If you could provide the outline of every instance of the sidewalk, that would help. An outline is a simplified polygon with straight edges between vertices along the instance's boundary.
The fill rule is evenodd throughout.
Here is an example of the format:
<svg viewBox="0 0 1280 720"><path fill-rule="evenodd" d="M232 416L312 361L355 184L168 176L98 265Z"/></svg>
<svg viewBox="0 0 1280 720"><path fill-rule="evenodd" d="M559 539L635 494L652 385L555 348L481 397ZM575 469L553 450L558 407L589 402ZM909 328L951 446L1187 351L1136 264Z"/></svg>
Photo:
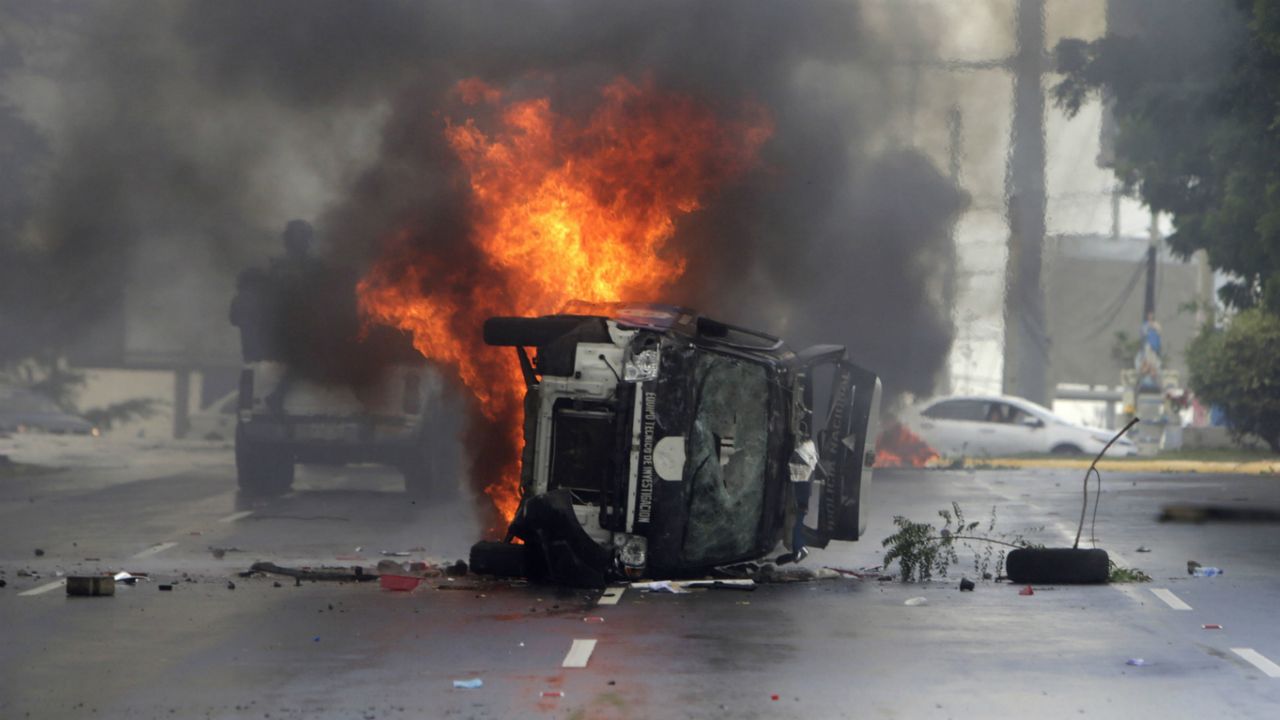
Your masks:
<svg viewBox="0 0 1280 720"><path fill-rule="evenodd" d="M1105 459L1097 464L1099 470L1115 472L1168 473L1213 473L1259 475L1280 474L1280 457L1270 460L1246 460L1239 461L1217 460L1163 459L1158 457L1147 458ZM1039 468L1087 470L1092 461L1091 457L1012 457L1008 458L965 458L963 467L977 469L1034 469Z"/></svg>

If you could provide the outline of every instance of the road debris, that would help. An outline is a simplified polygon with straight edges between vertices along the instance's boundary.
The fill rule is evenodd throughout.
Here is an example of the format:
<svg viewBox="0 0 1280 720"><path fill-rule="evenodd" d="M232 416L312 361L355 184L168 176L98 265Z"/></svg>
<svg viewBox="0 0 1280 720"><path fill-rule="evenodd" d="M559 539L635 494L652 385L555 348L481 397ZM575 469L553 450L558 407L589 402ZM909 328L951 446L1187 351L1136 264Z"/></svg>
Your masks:
<svg viewBox="0 0 1280 720"><path fill-rule="evenodd" d="M904 601L903 605L914 607L928 605L928 599L925 597L912 597Z"/></svg>
<svg viewBox="0 0 1280 720"><path fill-rule="evenodd" d="M628 586L632 589L648 592L679 594L687 593L692 589L710 589L751 591L755 589L757 583L750 578L722 579L711 578L695 580L664 580L637 582L632 583Z"/></svg>
<svg viewBox="0 0 1280 720"><path fill-rule="evenodd" d="M1018 594L1021 596L1030 596L1035 594L1035 592L1031 586L1027 585L1020 590Z"/></svg>
<svg viewBox="0 0 1280 720"><path fill-rule="evenodd" d="M590 624L601 624L605 622L604 618L600 616L589 616L583 618L583 622Z"/></svg>
<svg viewBox="0 0 1280 720"><path fill-rule="evenodd" d="M685 588L723 589L730 590L753 591L756 587L756 582L751 579L709 579L707 580L699 580L679 581L679 585Z"/></svg>
<svg viewBox="0 0 1280 720"><path fill-rule="evenodd" d="M858 570L849 570L825 567L813 568L790 563L780 566L772 562L761 562L749 561L715 568L713 574L717 576L738 579L749 579L762 584L805 582L834 579L852 576L862 579L873 571L878 572L879 568Z"/></svg>
<svg viewBox="0 0 1280 720"><path fill-rule="evenodd" d="M959 589L962 593L966 591L970 592L974 591L975 587L976 587L974 582L966 578L962 578L960 582Z"/></svg>
<svg viewBox="0 0 1280 720"><path fill-rule="evenodd" d="M483 686L483 681L479 678L469 678L471 679L453 680L453 688L458 689L477 689Z"/></svg>
<svg viewBox="0 0 1280 720"><path fill-rule="evenodd" d="M379 561L375 567L375 571L379 574L405 574L411 571L409 565L390 560L384 559Z"/></svg>
<svg viewBox="0 0 1280 720"><path fill-rule="evenodd" d="M115 592L115 579L110 576L73 576L67 578L66 591L67 596L113 596Z"/></svg>
<svg viewBox="0 0 1280 720"><path fill-rule="evenodd" d="M1219 630L1223 629L1221 624L1214 623L1202 624L1202 629L1209 630Z"/></svg>
<svg viewBox="0 0 1280 720"><path fill-rule="evenodd" d="M139 573L133 574L126 571L119 571L113 577L114 581L118 583L123 583L127 585L135 585L140 580L150 580L149 576L145 573Z"/></svg>
<svg viewBox="0 0 1280 720"><path fill-rule="evenodd" d="M1139 667L1147 666L1149 664L1145 659L1141 658L1132 658L1126 661L1126 665L1132 666Z"/></svg>
<svg viewBox="0 0 1280 720"><path fill-rule="evenodd" d="M1269 523L1280 522L1280 509L1252 507L1245 508L1211 505L1180 504L1182 505L1168 505L1162 508L1161 513L1157 518L1159 522L1179 522L1202 523L1211 521L1226 522L1246 522Z"/></svg>
<svg viewBox="0 0 1280 720"><path fill-rule="evenodd" d="M173 590L173 584L160 584L156 587L159 591L168 592Z"/></svg>
<svg viewBox="0 0 1280 720"><path fill-rule="evenodd" d="M209 546L209 550L215 559L222 559L228 553L242 553L246 551L237 547L231 547L223 548L221 547Z"/></svg>
<svg viewBox="0 0 1280 720"><path fill-rule="evenodd" d="M689 591L680 586L677 582L664 580L660 581L650 581L630 584L630 588L646 592L680 594L688 593Z"/></svg>
<svg viewBox="0 0 1280 720"><path fill-rule="evenodd" d="M548 698L563 698L565 695L564 691L560 690L545 690L541 692L541 697Z"/></svg>
<svg viewBox="0 0 1280 720"><path fill-rule="evenodd" d="M850 569L830 566L824 566L825 571L826 569L844 576L854 577L858 579L865 580L869 579L873 580L877 580L881 578L883 567L878 566L854 569Z"/></svg>
<svg viewBox="0 0 1280 720"><path fill-rule="evenodd" d="M1201 564L1198 562L1190 559L1187 563L1187 571L1188 575L1193 575L1197 569L1201 567Z"/></svg>
<svg viewBox="0 0 1280 720"><path fill-rule="evenodd" d="M417 588L422 581L422 577L412 576L384 574L379 577L380 586L385 590L401 592L407 592L412 591Z"/></svg>
<svg viewBox="0 0 1280 720"><path fill-rule="evenodd" d="M354 567L350 573L346 569L330 568L313 569L305 568L298 569L279 566L270 562L255 562L247 573L241 573L241 577L250 577L256 573L267 573L294 577L300 585L301 580L351 582L364 582L378 580L378 575L365 573L361 567Z"/></svg>
<svg viewBox="0 0 1280 720"><path fill-rule="evenodd" d="M37 557L42 557L46 554L44 550L40 548L36 548L34 551L34 555Z"/></svg>
<svg viewBox="0 0 1280 720"><path fill-rule="evenodd" d="M231 581L227 581L226 586L227 590L234 590L237 588L236 587L235 583Z"/></svg>
<svg viewBox="0 0 1280 720"><path fill-rule="evenodd" d="M1199 566L1191 573L1195 577L1212 577L1225 574L1225 571L1220 568L1209 566Z"/></svg>
<svg viewBox="0 0 1280 720"><path fill-rule="evenodd" d="M1144 546L1140 546L1134 551L1140 553L1151 553L1151 548Z"/></svg>

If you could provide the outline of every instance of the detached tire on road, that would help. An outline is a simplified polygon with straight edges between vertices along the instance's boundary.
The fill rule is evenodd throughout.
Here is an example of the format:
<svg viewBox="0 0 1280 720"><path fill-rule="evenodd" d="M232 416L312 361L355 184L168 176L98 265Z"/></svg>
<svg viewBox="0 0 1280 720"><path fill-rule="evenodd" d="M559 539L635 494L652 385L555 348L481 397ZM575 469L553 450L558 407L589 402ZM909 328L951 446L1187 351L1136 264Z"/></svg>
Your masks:
<svg viewBox="0 0 1280 720"><path fill-rule="evenodd" d="M472 573L505 577L528 577L530 566L528 560L528 545L520 545L491 541L480 541L472 546L470 554L470 569Z"/></svg>
<svg viewBox="0 0 1280 720"><path fill-rule="evenodd" d="M243 431L238 426L236 434L235 452L238 486L243 493L259 496L270 496L283 494L289 490L294 480L295 468L293 457L283 450L263 445L245 438Z"/></svg>
<svg viewBox="0 0 1280 720"><path fill-rule="evenodd" d="M1010 581L1019 584L1095 584L1109 582L1109 559L1107 553L1100 549L1050 548L1022 548L1010 552L1006 558L1006 573Z"/></svg>

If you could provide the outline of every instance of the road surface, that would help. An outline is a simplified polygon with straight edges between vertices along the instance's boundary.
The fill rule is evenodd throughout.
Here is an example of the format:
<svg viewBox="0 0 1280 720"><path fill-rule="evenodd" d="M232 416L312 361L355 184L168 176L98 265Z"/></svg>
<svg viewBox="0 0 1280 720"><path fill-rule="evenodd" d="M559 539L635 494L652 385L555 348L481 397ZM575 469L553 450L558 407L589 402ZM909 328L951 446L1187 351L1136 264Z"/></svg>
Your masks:
<svg viewBox="0 0 1280 720"><path fill-rule="evenodd" d="M1096 523L1098 546L1152 576L1151 583L1088 587L1044 586L1028 597L1006 582L979 582L975 592L958 591L960 576L975 578L972 556L964 556L946 578L924 584L851 578L669 595L626 589L603 600L594 593L489 581L471 576L432 579L411 593L384 592L376 583L305 582L238 575L257 559L284 565L374 566L386 551L411 550L412 559L461 559L479 533L467 499L417 505L400 491L399 477L376 468L302 469L292 494L252 503L236 495L232 457L227 447L190 445L67 452L64 469L0 474L0 628L0 718L1027 718L1276 717L1280 700L1280 626L1273 617L1280 600L1280 526L1261 523L1159 524L1154 518L1164 504L1209 502L1243 508L1280 507L1280 484L1274 476L1107 473ZM859 568L878 565L895 515L937 522L936 511L958 502L971 519L987 521L994 506L997 529L1051 545L1069 544L1079 518L1080 476L1064 470L971 471L887 470L877 472L868 538L812 553L805 565ZM86 574L109 569L150 573L151 580L100 598L66 597L59 573ZM1188 559L1225 569L1219 578L1188 577ZM482 686L456 690L453 681L474 679Z"/></svg>

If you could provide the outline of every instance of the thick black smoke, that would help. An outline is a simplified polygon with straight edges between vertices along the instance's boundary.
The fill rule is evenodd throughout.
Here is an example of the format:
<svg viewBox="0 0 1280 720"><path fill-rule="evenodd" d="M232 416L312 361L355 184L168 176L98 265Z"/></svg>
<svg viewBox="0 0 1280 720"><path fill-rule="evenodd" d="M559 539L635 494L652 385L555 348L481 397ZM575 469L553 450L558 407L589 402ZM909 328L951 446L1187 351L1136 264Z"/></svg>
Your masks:
<svg viewBox="0 0 1280 720"><path fill-rule="evenodd" d="M69 327L90 327L126 278L202 289L200 302L156 309L160 327L187 328L192 314L223 321L236 270L273 254L285 219L310 214L329 256L360 270L376 256L388 232L409 225L423 229L420 241L450 252L466 252L464 202L437 112L454 83L472 75L507 89L552 76L556 109L573 115L595 105L597 88L617 76L651 76L659 87L691 94L732 116L748 100L768 108L777 130L763 152L762 170L728 188L678 229L695 254L676 298L727 320L777 331L795 343L846 342L857 359L883 374L890 391L928 391L954 335L944 278L954 262L947 231L964 200L927 160L910 150L884 150L892 132L894 48L925 41L883 34L856 3L830 0L603 3L582 0L354 3L322 0L232 1L217 2L114 2L57 8L50 23L32 21L14 7L0 12L40 29L24 50L39 61L30 73L56 86L58 102L40 117L55 149L28 233L55 258L63 283L75 283L74 311L58 306Z"/></svg>

